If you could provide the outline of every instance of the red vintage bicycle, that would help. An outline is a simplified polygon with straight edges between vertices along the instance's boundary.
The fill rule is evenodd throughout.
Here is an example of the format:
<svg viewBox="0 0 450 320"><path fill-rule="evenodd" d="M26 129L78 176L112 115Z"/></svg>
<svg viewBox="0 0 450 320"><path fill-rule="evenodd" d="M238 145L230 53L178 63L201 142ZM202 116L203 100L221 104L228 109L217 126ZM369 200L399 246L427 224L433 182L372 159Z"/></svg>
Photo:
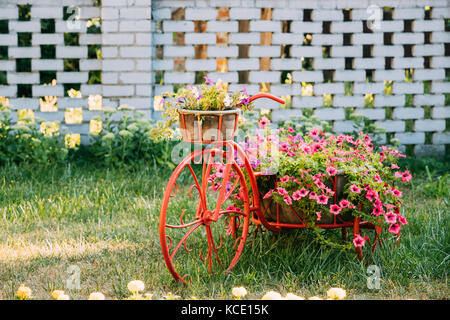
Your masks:
<svg viewBox="0 0 450 320"><path fill-rule="evenodd" d="M265 175L253 170L246 154L240 146L232 140L238 125L239 112L234 111L212 112L201 111L180 112L180 127L184 141L200 146L182 160L173 172L166 187L161 207L159 224L160 242L164 259L169 271L176 280L186 284L191 271L199 269L198 258L205 263L210 274L216 264L221 270L229 271L237 264L248 238L250 221L256 225L258 230L262 227L274 232L297 228L309 228L308 222L303 219L301 213L292 212L298 218L296 223L285 223L280 218L281 208L278 204L262 201L262 196L258 188L258 177ZM321 228L330 229L340 228L346 241L348 227L353 231L353 235L361 234L362 229L369 230L371 236L369 242L374 252L380 239L381 228L370 222L364 221L357 217L347 222L334 215L332 222L320 225ZM268 94L260 93L251 97L250 102L263 97L285 104L283 100ZM205 132L205 127L208 123L208 117L215 118L216 128L211 135ZM275 210L275 218L267 219L267 210ZM336 176L331 182L336 195L338 181ZM363 259L363 253L360 247L356 247L358 258ZM242 206L236 208L233 204L237 196ZM231 127L231 134L222 133L225 126ZM192 117L197 120L193 125Z"/></svg>

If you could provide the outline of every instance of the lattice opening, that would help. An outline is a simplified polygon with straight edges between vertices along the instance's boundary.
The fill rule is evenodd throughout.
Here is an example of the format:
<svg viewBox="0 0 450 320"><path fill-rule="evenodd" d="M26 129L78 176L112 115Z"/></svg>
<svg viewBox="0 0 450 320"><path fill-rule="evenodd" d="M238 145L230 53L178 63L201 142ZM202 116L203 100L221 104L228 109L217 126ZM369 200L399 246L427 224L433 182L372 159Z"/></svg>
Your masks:
<svg viewBox="0 0 450 320"><path fill-rule="evenodd" d="M306 22L312 22L312 17L313 9L304 9L303 12L303 21Z"/></svg>
<svg viewBox="0 0 450 320"><path fill-rule="evenodd" d="M8 84L7 79L7 72L5 71L0 71L0 85L6 85Z"/></svg>
<svg viewBox="0 0 450 320"><path fill-rule="evenodd" d="M97 44L91 44L87 46L88 48L88 59L101 59L102 55L102 49L101 45Z"/></svg>
<svg viewBox="0 0 450 320"><path fill-rule="evenodd" d="M56 45L40 45L41 55L41 59L56 59Z"/></svg>
<svg viewBox="0 0 450 320"><path fill-rule="evenodd" d="M63 67L65 72L76 72L80 71L80 59L74 59L64 58L63 61L64 66Z"/></svg>
<svg viewBox="0 0 450 320"><path fill-rule="evenodd" d="M30 109L22 109L17 111L18 117L18 124L21 124L34 123L35 121L34 111Z"/></svg>
<svg viewBox="0 0 450 320"><path fill-rule="evenodd" d="M413 26L414 20L404 20L404 28L403 32L407 32L408 33L413 32Z"/></svg>
<svg viewBox="0 0 450 320"><path fill-rule="evenodd" d="M8 47L6 46L0 46L0 60L8 60Z"/></svg>
<svg viewBox="0 0 450 320"><path fill-rule="evenodd" d="M17 33L18 42L18 46L21 47L31 47L32 45L32 33L24 32L26 33Z"/></svg>
<svg viewBox="0 0 450 320"><path fill-rule="evenodd" d="M31 5L27 4L28 5L18 5L18 20L21 21L30 21L31 19Z"/></svg>
<svg viewBox="0 0 450 320"><path fill-rule="evenodd" d="M345 60L345 70L353 70L354 68L354 58L350 57L346 57Z"/></svg>
<svg viewBox="0 0 450 320"><path fill-rule="evenodd" d="M55 33L55 20L53 19L41 19L40 21L41 29L41 33L47 34L51 33Z"/></svg>
<svg viewBox="0 0 450 320"><path fill-rule="evenodd" d="M390 7L384 7L383 10L383 20L388 21L389 21L393 20L394 8Z"/></svg>
<svg viewBox="0 0 450 320"><path fill-rule="evenodd" d="M75 134L71 133L65 135L65 144L67 148L72 149L73 149L80 145L81 141L81 135L79 134Z"/></svg>
<svg viewBox="0 0 450 320"><path fill-rule="evenodd" d="M67 108L65 112L65 123L68 124L78 124L83 122L83 113L82 108Z"/></svg>
<svg viewBox="0 0 450 320"><path fill-rule="evenodd" d="M17 96L20 98L31 98L32 96L32 85L30 84L17 84Z"/></svg>
<svg viewBox="0 0 450 320"><path fill-rule="evenodd" d="M100 70L90 70L88 73L88 84L94 85L97 84L101 84L102 82L102 71Z"/></svg>
<svg viewBox="0 0 450 320"><path fill-rule="evenodd" d="M387 32L383 33L383 41L384 45L391 45L395 44L393 42L393 32Z"/></svg>
<svg viewBox="0 0 450 320"><path fill-rule="evenodd" d="M79 46L79 33L64 33L64 45L67 46Z"/></svg>
<svg viewBox="0 0 450 320"><path fill-rule="evenodd" d="M344 9L342 10L343 14L343 19L345 22L350 21L352 21L352 9L351 9L347 8L349 9Z"/></svg>
<svg viewBox="0 0 450 320"><path fill-rule="evenodd" d="M9 32L9 25L8 20L0 20L0 34L8 34Z"/></svg>
<svg viewBox="0 0 450 320"><path fill-rule="evenodd" d="M53 79L56 79L56 71L41 71L39 72L40 78L40 84L43 84L52 83Z"/></svg>
<svg viewBox="0 0 450 320"><path fill-rule="evenodd" d="M58 122L44 121L40 123L40 131L46 136L50 136L59 135L59 124Z"/></svg>
<svg viewBox="0 0 450 320"><path fill-rule="evenodd" d="M97 135L102 131L103 127L103 122L100 120L90 120L89 127L89 132L94 135Z"/></svg>
<svg viewBox="0 0 450 320"><path fill-rule="evenodd" d="M351 33L344 33L343 36L343 45L346 46L351 46L352 44L352 40L353 34Z"/></svg>

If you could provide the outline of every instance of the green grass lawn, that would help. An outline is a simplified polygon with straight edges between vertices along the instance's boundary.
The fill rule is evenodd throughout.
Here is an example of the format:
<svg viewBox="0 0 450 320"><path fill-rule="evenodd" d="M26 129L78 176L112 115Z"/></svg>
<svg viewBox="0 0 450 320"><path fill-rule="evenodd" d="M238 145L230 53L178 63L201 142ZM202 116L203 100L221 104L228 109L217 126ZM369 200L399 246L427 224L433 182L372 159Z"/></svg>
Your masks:
<svg viewBox="0 0 450 320"><path fill-rule="evenodd" d="M231 287L245 286L249 293L248 298L260 298L266 291L274 290L284 294L291 292L307 297L315 295L324 296L330 287L344 287L350 299L446 299L450 298L448 280L450 246L449 237L450 218L448 196L448 177L439 183L437 176L428 177L422 173L404 192L404 208L409 225L405 227L398 249L387 243L366 263L359 262L353 251L343 252L318 245L310 231L298 230L274 236L270 231L258 235L252 244L252 234L241 258L231 274L210 276L199 258L186 256L185 267L192 269L193 278L191 286L184 286L174 282L164 263L159 243L158 223L161 201L168 175L166 170L158 171L143 168L138 170L114 169L96 169L93 165L86 167L74 165L49 169L8 166L0 169L0 299L12 299L21 282L33 289L33 296L38 299L50 299L50 290L63 289L74 299L86 299L91 291L102 291L108 299L120 299L129 295L126 286L130 280L139 279L145 282L147 291L159 298L170 292L187 299L193 296L206 299L231 299ZM64 284L69 275L68 269L73 264L81 269L81 290L68 290ZM381 271L381 290L367 288L367 265L377 265Z"/></svg>

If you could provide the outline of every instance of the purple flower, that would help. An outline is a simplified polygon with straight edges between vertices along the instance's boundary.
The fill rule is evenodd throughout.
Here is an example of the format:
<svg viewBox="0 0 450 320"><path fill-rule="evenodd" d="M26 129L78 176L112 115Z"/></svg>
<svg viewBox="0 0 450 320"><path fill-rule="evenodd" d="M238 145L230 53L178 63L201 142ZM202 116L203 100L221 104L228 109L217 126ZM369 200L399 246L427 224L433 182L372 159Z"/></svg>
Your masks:
<svg viewBox="0 0 450 320"><path fill-rule="evenodd" d="M212 80L206 76L202 77L204 78L206 83L212 85L214 84Z"/></svg>
<svg viewBox="0 0 450 320"><path fill-rule="evenodd" d="M260 162L257 158L251 158L249 161L252 168L252 169L256 169L259 166Z"/></svg>
<svg viewBox="0 0 450 320"><path fill-rule="evenodd" d="M249 97L242 99L240 102L240 104L248 105L250 102L250 98Z"/></svg>
<svg viewBox="0 0 450 320"><path fill-rule="evenodd" d="M197 100L201 99L203 96L201 93L196 99Z"/></svg>

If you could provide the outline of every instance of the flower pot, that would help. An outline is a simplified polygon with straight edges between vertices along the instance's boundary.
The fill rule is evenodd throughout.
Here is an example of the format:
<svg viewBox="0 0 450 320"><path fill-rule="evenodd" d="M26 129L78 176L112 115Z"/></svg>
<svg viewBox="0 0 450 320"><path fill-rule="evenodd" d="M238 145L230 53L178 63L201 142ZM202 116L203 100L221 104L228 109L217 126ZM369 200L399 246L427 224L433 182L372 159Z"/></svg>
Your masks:
<svg viewBox="0 0 450 320"><path fill-rule="evenodd" d="M187 142L196 143L208 143L232 140L238 125L238 118L240 113L240 109L234 109L219 111L206 111L194 110L178 109L179 117L179 123L183 140Z"/></svg>
<svg viewBox="0 0 450 320"><path fill-rule="evenodd" d="M292 207L285 204L278 204L270 198L264 199L263 197L267 191L275 187L276 176L274 174L268 183L272 185L265 191L263 187L259 190L264 190L261 194L261 199L260 201L264 217L267 221L291 224L300 224L308 222L305 218L305 213L300 211L294 211ZM341 173L336 176L336 184L333 178L323 182L327 187L332 189L336 194L336 203L343 199L344 188L348 181L344 174ZM334 215L326 212L322 212L321 219L315 223L318 224L334 224ZM338 215L337 223L352 221L353 217L351 211L347 210L345 212ZM330 198L329 205L334 204L334 198ZM278 207L278 214L279 216L277 220L277 205Z"/></svg>

